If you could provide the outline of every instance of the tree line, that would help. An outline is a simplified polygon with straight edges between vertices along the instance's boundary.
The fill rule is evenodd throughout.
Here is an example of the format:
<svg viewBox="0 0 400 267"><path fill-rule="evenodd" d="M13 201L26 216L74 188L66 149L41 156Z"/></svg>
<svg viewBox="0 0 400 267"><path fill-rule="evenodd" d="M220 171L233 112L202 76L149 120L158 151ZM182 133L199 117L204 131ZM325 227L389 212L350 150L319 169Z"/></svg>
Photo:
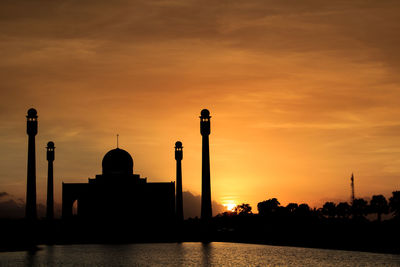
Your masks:
<svg viewBox="0 0 400 267"><path fill-rule="evenodd" d="M377 222L380 222L383 214L392 213L394 219L400 219L400 191L394 191L388 201L383 195L373 195L369 202L362 198L354 199L353 203L343 202L337 203L331 202L327 202L320 208L312 208L306 203L299 204L295 203L290 203L285 206L281 206L280 202L275 197L258 203L257 207L259 216L268 217L282 217L286 216L305 217L314 217L332 219L351 219L366 220L366 216L370 214L375 214ZM243 203L236 206L234 210L222 213L217 217L236 216L249 216L253 215L252 208L249 203Z"/></svg>

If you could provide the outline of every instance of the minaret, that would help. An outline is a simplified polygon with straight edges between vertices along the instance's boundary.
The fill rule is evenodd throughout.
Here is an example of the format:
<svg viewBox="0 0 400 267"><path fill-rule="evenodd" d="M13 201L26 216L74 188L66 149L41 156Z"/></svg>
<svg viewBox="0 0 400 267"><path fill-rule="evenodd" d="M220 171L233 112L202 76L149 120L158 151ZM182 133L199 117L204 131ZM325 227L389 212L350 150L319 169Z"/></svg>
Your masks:
<svg viewBox="0 0 400 267"><path fill-rule="evenodd" d="M37 216L36 199L36 171L35 148L35 137L37 133L37 123L38 125L37 118L38 118L36 109L32 108L28 110L27 121L28 146L28 154L27 177L27 182L26 205L26 218L29 220L36 220Z"/></svg>
<svg viewBox="0 0 400 267"><path fill-rule="evenodd" d="M48 170L48 174L47 195L46 215L46 219L50 220L54 219L54 192L53 171L53 162L55 158L55 149L54 142L50 141L47 145L47 152Z"/></svg>
<svg viewBox="0 0 400 267"><path fill-rule="evenodd" d="M175 144L175 149L176 169L176 210L177 220L180 224L184 219L183 212L183 204L182 183L182 169L181 162L183 158L183 147L181 142L177 141Z"/></svg>
<svg viewBox="0 0 400 267"><path fill-rule="evenodd" d="M206 109L202 109L200 119L200 124L202 139L202 184L201 207L201 220L207 221L212 218L211 194L210 181L210 169L209 146L210 124L210 117L211 119L210 112Z"/></svg>

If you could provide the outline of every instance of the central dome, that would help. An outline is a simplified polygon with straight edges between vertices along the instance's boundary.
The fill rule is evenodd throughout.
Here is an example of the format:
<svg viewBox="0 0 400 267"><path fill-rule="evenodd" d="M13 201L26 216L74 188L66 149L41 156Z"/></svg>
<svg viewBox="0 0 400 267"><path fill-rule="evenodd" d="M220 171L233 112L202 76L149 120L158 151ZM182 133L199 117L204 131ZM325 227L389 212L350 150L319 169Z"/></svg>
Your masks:
<svg viewBox="0 0 400 267"><path fill-rule="evenodd" d="M133 174L133 160L130 154L126 151L122 149L116 148L117 149L110 150L104 157L102 161L103 176L104 175L129 175Z"/></svg>

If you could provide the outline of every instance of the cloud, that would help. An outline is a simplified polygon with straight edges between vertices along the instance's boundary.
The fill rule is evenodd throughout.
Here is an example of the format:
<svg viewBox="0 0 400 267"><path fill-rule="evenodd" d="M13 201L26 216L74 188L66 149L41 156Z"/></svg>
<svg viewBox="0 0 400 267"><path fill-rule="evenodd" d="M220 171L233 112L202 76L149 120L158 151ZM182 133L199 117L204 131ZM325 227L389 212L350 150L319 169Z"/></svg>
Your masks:
<svg viewBox="0 0 400 267"><path fill-rule="evenodd" d="M6 192L0 192L0 196L2 200L0 202L0 218L23 218L25 214L25 204L21 199L17 199L10 195Z"/></svg>
<svg viewBox="0 0 400 267"><path fill-rule="evenodd" d="M25 205L22 204L11 199L3 202L0 202L0 218L23 218L25 214Z"/></svg>
<svg viewBox="0 0 400 267"><path fill-rule="evenodd" d="M0 198L2 199L0 202L0 218L14 219L17 218L25 218L25 201L19 198L14 197L6 192L0 192ZM46 213L46 206L41 203L37 203L37 212L38 218L44 218ZM61 205L55 202L55 217L57 218L61 216Z"/></svg>
<svg viewBox="0 0 400 267"><path fill-rule="evenodd" d="M5 199L0 202L0 218L23 218L25 215L25 202L21 199L17 199L10 195L6 192L0 192L0 197ZM183 194L183 201L184 213L185 219L190 218L200 217L201 209L201 195L195 195L188 191L184 191ZM213 216L214 216L227 210L225 207L216 201L212 201ZM46 206L40 203L37 206L38 218L44 218L46 210ZM55 202L55 217L59 218L61 214L61 205Z"/></svg>
<svg viewBox="0 0 400 267"><path fill-rule="evenodd" d="M199 195L195 195L188 191L184 191L186 192L183 192L183 203L184 215L185 219L190 218L200 217L201 211L201 196ZM215 201L212 201L212 210L213 216L214 216L223 212L227 209L221 204Z"/></svg>

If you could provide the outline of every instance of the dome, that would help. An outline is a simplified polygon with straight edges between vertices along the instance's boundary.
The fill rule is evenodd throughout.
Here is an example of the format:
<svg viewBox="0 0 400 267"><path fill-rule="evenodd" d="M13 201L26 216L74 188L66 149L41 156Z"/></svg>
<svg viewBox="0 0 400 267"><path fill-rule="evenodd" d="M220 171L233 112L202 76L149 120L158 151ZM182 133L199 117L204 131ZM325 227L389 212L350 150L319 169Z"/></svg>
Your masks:
<svg viewBox="0 0 400 267"><path fill-rule="evenodd" d="M178 148L182 148L182 142L178 141L175 143L175 147Z"/></svg>
<svg viewBox="0 0 400 267"><path fill-rule="evenodd" d="M30 108L32 109L29 109L27 113L28 113L28 116L26 117L32 118L36 118L37 116L37 112L34 108Z"/></svg>
<svg viewBox="0 0 400 267"><path fill-rule="evenodd" d="M209 110L205 109L204 108L201 112L201 117L209 117L210 115L210 114Z"/></svg>
<svg viewBox="0 0 400 267"><path fill-rule="evenodd" d="M126 151L122 149L116 148L117 149L110 150L104 157L102 161L103 176L104 175L116 174L121 175L128 175L133 174L133 160L130 154Z"/></svg>
<svg viewBox="0 0 400 267"><path fill-rule="evenodd" d="M47 147L50 148L54 148L54 142L51 141L47 143Z"/></svg>

